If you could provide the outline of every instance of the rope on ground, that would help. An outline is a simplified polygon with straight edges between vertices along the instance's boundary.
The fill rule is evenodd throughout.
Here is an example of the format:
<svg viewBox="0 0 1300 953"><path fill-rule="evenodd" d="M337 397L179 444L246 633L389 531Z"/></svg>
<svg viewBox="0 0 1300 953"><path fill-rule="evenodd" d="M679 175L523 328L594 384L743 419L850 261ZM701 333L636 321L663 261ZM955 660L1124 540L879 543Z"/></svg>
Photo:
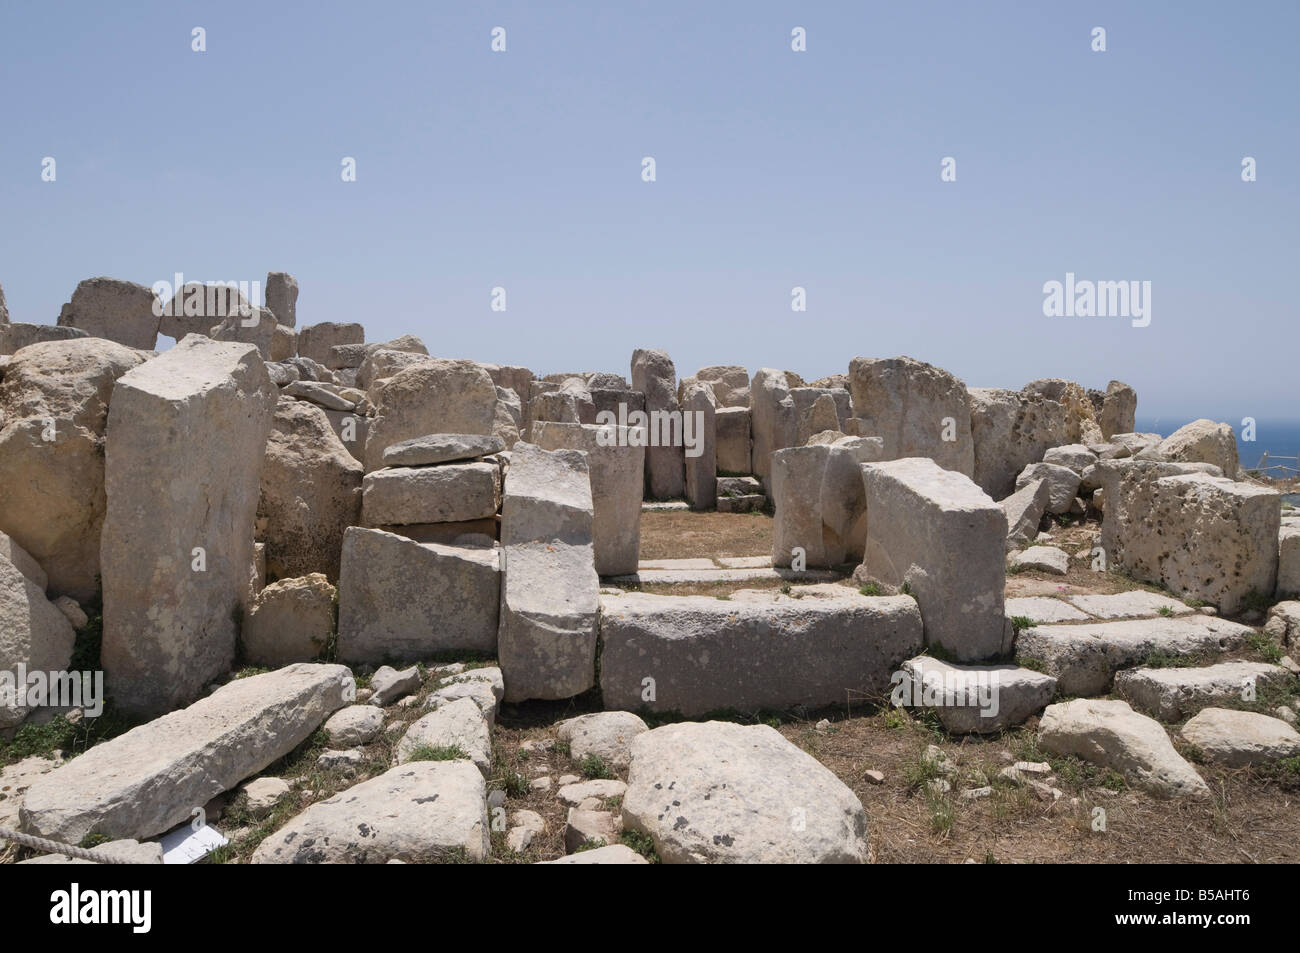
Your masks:
<svg viewBox="0 0 1300 953"><path fill-rule="evenodd" d="M56 841L19 832L0 827L0 839L8 840L23 846L47 853L59 853L75 858L103 864L124 864L128 862L82 848L63 844Z"/></svg>

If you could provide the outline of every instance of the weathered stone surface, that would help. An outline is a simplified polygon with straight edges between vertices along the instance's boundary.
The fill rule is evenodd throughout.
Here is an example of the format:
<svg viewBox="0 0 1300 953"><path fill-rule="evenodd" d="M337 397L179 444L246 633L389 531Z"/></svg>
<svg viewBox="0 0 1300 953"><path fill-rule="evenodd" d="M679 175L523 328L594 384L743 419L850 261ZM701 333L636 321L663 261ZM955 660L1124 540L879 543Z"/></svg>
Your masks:
<svg viewBox="0 0 1300 953"><path fill-rule="evenodd" d="M648 728L644 721L635 714L625 711L609 711L587 714L564 720L556 726L556 735L559 740L568 743L571 759L580 761L589 756L598 757L614 768L626 768L630 761L630 747L633 739Z"/></svg>
<svg viewBox="0 0 1300 953"><path fill-rule="evenodd" d="M1106 510L1101 539L1110 567L1123 570L1137 580L1161 584L1184 598L1195 598L1218 607L1225 614L1235 614L1254 590L1260 594L1273 593L1277 577L1280 516L1279 495L1276 490L1197 472L1177 474L1177 468L1188 465L1135 461L1103 461L1097 465L1104 483Z"/></svg>
<svg viewBox="0 0 1300 953"><path fill-rule="evenodd" d="M192 810L292 751L356 690L351 673L344 666L297 664L269 673L234 680L188 708L169 714L95 746L53 772L38 779L27 792L21 814L24 831L74 844L89 834L139 838L154 836L190 818Z"/></svg>
<svg viewBox="0 0 1300 953"><path fill-rule="evenodd" d="M1020 546L1037 537L1040 525L1048 507L1051 489L1047 481L1039 479L1025 485L999 503L1006 517L1008 528L1006 543L1008 550Z"/></svg>
<svg viewBox="0 0 1300 953"><path fill-rule="evenodd" d="M338 650L340 660L351 662L423 659L442 651L474 651L492 654L496 650L500 593L499 555L495 550L416 542L388 532L352 527L345 533L339 589Z"/></svg>
<svg viewBox="0 0 1300 953"><path fill-rule="evenodd" d="M493 435L469 434L429 434L396 443L385 449L382 460L385 467L414 467L473 460L503 451L506 447L502 439Z"/></svg>
<svg viewBox="0 0 1300 953"><path fill-rule="evenodd" d="M716 429L716 401L709 386L697 383L686 388L682 405L685 435L687 423L693 440L684 449L685 477L685 495L692 508L699 510L711 510L716 508L717 444Z"/></svg>
<svg viewBox="0 0 1300 953"><path fill-rule="evenodd" d="M1034 570L1064 576L1068 571L1069 557L1062 549L1050 546L1032 546L1021 552L1014 554L1009 561L1009 568L1013 570Z"/></svg>
<svg viewBox="0 0 1300 953"><path fill-rule="evenodd" d="M191 282L176 290L174 297L163 305L159 326L160 333L179 342L189 334L209 335L213 326L221 324L228 317L252 318L254 307L241 292L237 283L216 281L207 283Z"/></svg>
<svg viewBox="0 0 1300 953"><path fill-rule="evenodd" d="M755 373L750 386L750 396L752 453L751 470L770 491L771 456L774 452L796 444L797 422L793 400L790 395L791 386L786 372L763 367Z"/></svg>
<svg viewBox="0 0 1300 953"><path fill-rule="evenodd" d="M495 515L501 503L501 468L493 462L473 462L424 467L397 467L375 470L366 474L362 482L362 522L368 526L414 523L456 522L487 518Z"/></svg>
<svg viewBox="0 0 1300 953"><path fill-rule="evenodd" d="M590 845L608 846L616 842L622 827L620 819L612 812L572 807L568 811L564 833L565 850L571 853L585 852L596 848Z"/></svg>
<svg viewBox="0 0 1300 953"><path fill-rule="evenodd" d="M661 350L636 349L631 358L631 388L645 394L647 413L681 414L676 394L676 377L675 368L669 355ZM646 480L646 497L653 499L670 499L682 497L685 489L684 450L681 444L664 439L668 428L655 428L652 415L651 437L658 435L657 445L647 446L645 454Z"/></svg>
<svg viewBox="0 0 1300 953"><path fill-rule="evenodd" d="M367 744L378 736L383 726L384 717L381 709L371 704L355 704L340 709L325 722L324 729L328 736L331 746L338 748L351 748Z"/></svg>
<svg viewBox="0 0 1300 953"><path fill-rule="evenodd" d="M19 825L19 816L23 800L26 792L33 782L41 776L54 770L65 762L62 757L47 757L40 755L33 755L0 768L0 827L8 829L17 829Z"/></svg>
<svg viewBox="0 0 1300 953"><path fill-rule="evenodd" d="M1300 525L1281 525L1279 532L1279 559L1276 588L1276 595L1280 598L1292 598L1300 595Z"/></svg>
<svg viewBox="0 0 1300 953"><path fill-rule="evenodd" d="M105 474L107 505L101 548L104 611L102 660L110 695L127 711L156 714L194 700L210 680L228 671L235 654L236 618L248 599L259 474L277 397L263 364L250 345L216 342L194 335L119 378L115 387L107 427Z"/></svg>
<svg viewBox="0 0 1300 953"><path fill-rule="evenodd" d="M593 509L592 527L596 572L603 576L636 572L638 563L640 540L640 521L644 479L644 447L631 445L630 428L624 427L563 423L545 421L534 424L534 437L537 446L545 450L578 450L586 452ZM580 481L574 482L581 496Z"/></svg>
<svg viewBox="0 0 1300 953"><path fill-rule="evenodd" d="M1109 383L1098 419L1098 423L1103 437L1108 440L1117 434L1124 434L1133 432L1137 403L1137 394L1134 388L1119 381L1112 380Z"/></svg>
<svg viewBox="0 0 1300 953"><path fill-rule="evenodd" d="M737 473L742 474L751 472L750 408L746 407L719 407L715 412L716 450L716 465L719 473Z"/></svg>
<svg viewBox="0 0 1300 953"><path fill-rule="evenodd" d="M1189 656L1225 651L1243 642L1253 632L1250 628L1215 617L1197 614L1188 616L1072 625L1040 625L1020 632L1017 641L1017 656L1039 660L1046 672L1058 678L1060 693L1073 696L1103 694L1109 691L1115 671L1120 668L1138 665L1154 652L1169 656Z"/></svg>
<svg viewBox="0 0 1300 953"><path fill-rule="evenodd" d="M509 543L503 550L504 571L498 653L506 685L506 701L520 701L532 698L559 699L581 694L593 685L597 630L599 578L594 567L594 554L591 544L537 541Z"/></svg>
<svg viewBox="0 0 1300 953"><path fill-rule="evenodd" d="M243 784L240 789L245 796L249 813L256 819L264 818L270 814L276 804L291 792L291 786L281 778L263 777Z"/></svg>
<svg viewBox="0 0 1300 953"><path fill-rule="evenodd" d="M11 563L26 577L34 583L43 594L48 584L48 577L37 561L11 538L6 534L0 531L0 558L5 558Z"/></svg>
<svg viewBox="0 0 1300 953"><path fill-rule="evenodd" d="M14 672L0 677L0 729L10 728L22 722L33 707L47 703L47 699L24 692L21 698L17 692L19 680L18 666L24 666L23 672L60 672L66 669L71 658L75 634L71 624L61 611L45 597L43 589L20 571L8 558L0 554L0 673Z"/></svg>
<svg viewBox="0 0 1300 953"><path fill-rule="evenodd" d="M1045 623L1086 620L1089 615L1066 602L1052 597L1039 596L1034 597L1006 598L1005 603L1005 610L1008 618L1022 617L1027 618L1036 623Z"/></svg>
<svg viewBox="0 0 1300 953"><path fill-rule="evenodd" d="M368 471L383 467L383 452L393 444L434 433L492 435L497 399L495 386L485 370L473 361L431 359L399 372L384 380L374 396L377 414L369 428L366 443L365 460Z"/></svg>
<svg viewBox="0 0 1300 953"><path fill-rule="evenodd" d="M84 600L97 593L100 568L100 535L106 503L104 492L104 436L115 380L144 361L143 356L119 344L90 338L30 345L9 360L0 389L0 529L42 566L52 592Z"/></svg>
<svg viewBox="0 0 1300 953"><path fill-rule="evenodd" d="M533 444L521 443L513 450L503 492L501 540L504 546L517 542L555 539L581 544L592 540L594 511L589 467L586 452L574 450L546 451Z"/></svg>
<svg viewBox="0 0 1300 953"><path fill-rule="evenodd" d="M482 860L490 853L489 825L483 775L468 761L403 763L378 776L311 806L261 843L253 855L252 863L387 863L395 860L407 863L431 863L450 860L462 852L469 860Z"/></svg>
<svg viewBox="0 0 1300 953"><path fill-rule="evenodd" d="M1163 721L1177 721L1203 708L1247 696L1253 697L1271 684L1286 684L1292 676L1279 666L1263 663L1236 660L1207 666L1182 668L1139 668L1116 672L1114 684L1114 692L1137 708Z"/></svg>
<svg viewBox="0 0 1300 953"><path fill-rule="evenodd" d="M1056 692L1057 681L1054 677L1012 665L958 666L927 656L919 656L904 663L895 696L907 707L934 709L946 730L953 733L994 733L1020 724L1050 703Z"/></svg>
<svg viewBox="0 0 1300 953"><path fill-rule="evenodd" d="M249 315L233 314L224 317L205 332L214 340L254 344L257 348L259 355L265 362L280 359L291 355L285 353L275 354L276 331L279 326L268 308L252 307Z"/></svg>
<svg viewBox="0 0 1300 953"><path fill-rule="evenodd" d="M921 619L915 601L905 596L868 598L844 586L844 597L777 601L778 593L769 593L770 602L731 602L704 596L665 596L634 593L601 597L601 691L607 708L677 712L688 717L729 708L746 711L840 704L847 698L888 693L891 672L921 649ZM654 678L655 698L644 699L645 678Z"/></svg>
<svg viewBox="0 0 1300 953"><path fill-rule="evenodd" d="M428 708L436 708L462 698L472 699L479 708L490 728L494 723L499 704L504 696L504 681L500 668L493 666L485 666L447 675L444 681L429 694L426 703Z"/></svg>
<svg viewBox="0 0 1300 953"><path fill-rule="evenodd" d="M791 567L795 548L804 550L806 566L828 568L862 558L867 532L866 498L860 467L864 459L874 459L879 444L865 444L862 450L840 444L816 444L783 449L771 454L770 488L775 507L773 535L772 566Z"/></svg>
<svg viewBox="0 0 1300 953"><path fill-rule="evenodd" d="M364 327L358 323L323 322L298 329L297 340L297 350L299 355L325 367L330 367L331 350L336 345L358 345L364 343Z"/></svg>
<svg viewBox="0 0 1300 953"><path fill-rule="evenodd" d="M867 815L857 797L825 767L766 725L744 726L723 722L671 724L639 735L633 743L631 767L622 814L625 828L649 834L663 863L867 863L871 858L867 837ZM801 823L791 824L795 811Z"/></svg>
<svg viewBox="0 0 1300 953"><path fill-rule="evenodd" d="M936 462L921 457L863 465L868 523L862 574L891 586L908 584L918 603L924 620L926 645L940 647L958 662L978 662L997 656L1010 647L1009 626L1004 617L1006 515L1001 508L963 474L941 468Z"/></svg>
<svg viewBox="0 0 1300 953"><path fill-rule="evenodd" d="M383 665L372 674L369 686L371 695L368 701L371 705L383 708L408 695L419 690L422 680L418 666L411 666L400 671L388 665Z"/></svg>
<svg viewBox="0 0 1300 953"><path fill-rule="evenodd" d="M1185 724L1180 731L1182 738L1197 747L1209 760L1233 767L1269 762L1300 755L1300 732L1283 720L1259 713L1210 707L1202 710Z"/></svg>
<svg viewBox="0 0 1300 953"><path fill-rule="evenodd" d="M1069 444L1048 449L1045 453L1042 462L1048 464L1066 467L1081 476L1086 468L1098 462L1098 455L1083 444Z"/></svg>
<svg viewBox="0 0 1300 953"><path fill-rule="evenodd" d="M261 468L257 521L259 538L266 543L267 570L275 577L296 577L320 571L332 581L338 580L343 532L360 519L362 467L338 438L325 411L309 403L284 397L277 402Z"/></svg>
<svg viewBox="0 0 1300 953"><path fill-rule="evenodd" d="M240 637L243 657L249 664L274 668L295 662L306 662L320 657L328 644L334 628L334 605L336 590L320 572L303 577L284 579L269 584L258 593L245 616Z"/></svg>
<svg viewBox="0 0 1300 953"><path fill-rule="evenodd" d="M366 355L361 364L356 370L355 386L364 390L373 399L377 398L380 382L393 376L401 371L428 362L432 359L422 350L400 350L378 345L365 345Z"/></svg>
<svg viewBox="0 0 1300 953"><path fill-rule="evenodd" d="M1067 597L1069 603L1092 616L1102 619L1114 619L1161 615L1185 615L1194 612L1193 608L1177 600L1164 595L1143 590L1108 594L1076 594Z"/></svg>
<svg viewBox="0 0 1300 953"><path fill-rule="evenodd" d="M281 393L285 395L308 401L324 409L329 410L352 412L356 410L356 402L343 397L334 390L321 385L315 382L294 381L281 388Z"/></svg>
<svg viewBox="0 0 1300 953"><path fill-rule="evenodd" d="M648 864L647 860L631 848L620 843L581 851L555 860L539 862L540 864L563 865Z"/></svg>
<svg viewBox="0 0 1300 953"><path fill-rule="evenodd" d="M1233 428L1225 423L1219 423L1203 418L1192 422L1180 428L1164 440L1157 449L1160 458L1168 461L1208 463L1219 467L1227 478L1235 480L1239 466L1237 443Z"/></svg>
<svg viewBox="0 0 1300 953"><path fill-rule="evenodd" d="M267 275L265 287L265 306L272 311L278 324L288 328L296 328L296 308L299 291L298 281L295 277L283 272L271 272Z"/></svg>
<svg viewBox="0 0 1300 953"><path fill-rule="evenodd" d="M1080 483L1080 474L1067 467L1048 463L1037 463L1026 467L1018 476L1016 482L1016 490L1022 489L1031 483L1042 480L1048 484L1049 495L1047 511L1053 514L1062 514L1068 512L1078 492Z"/></svg>
<svg viewBox="0 0 1300 953"><path fill-rule="evenodd" d="M409 727L397 745L395 756L399 764L418 758L423 748L443 749L456 748L482 772L487 773L491 765L491 739L488 723L478 705L471 698L460 698L446 703L420 718Z"/></svg>
<svg viewBox="0 0 1300 953"><path fill-rule="evenodd" d="M12 355L24 348L37 343L60 342L88 338L87 333L77 328L40 325L24 323L0 324L0 355Z"/></svg>
<svg viewBox="0 0 1300 953"><path fill-rule="evenodd" d="M1184 796L1209 797L1209 788L1193 767L1179 755L1159 722L1133 711L1126 702L1089 699L1078 699L1048 706L1039 724L1038 743L1043 750L1057 755L1072 755L1118 772L1131 784L1162 797Z"/></svg>
<svg viewBox="0 0 1300 953"><path fill-rule="evenodd" d="M1273 637L1281 644L1289 647L1295 652L1300 649L1300 601L1284 601L1270 608L1264 629L1264 633Z"/></svg>
<svg viewBox="0 0 1300 953"><path fill-rule="evenodd" d="M1070 411L1064 404L1034 392L987 388L970 388L969 393L974 454L974 481L995 499L1003 499L1014 491L1016 475L1027 465L1041 461L1047 449L1079 440L1079 428L1076 420L1072 433Z"/></svg>
<svg viewBox="0 0 1300 953"><path fill-rule="evenodd" d="M850 363L849 371L854 414L863 421L863 432L883 438L883 459L888 460L927 456L943 468L971 476L974 471L974 446L971 428L971 406L965 385L947 371L908 357L885 359L856 357Z"/></svg>
<svg viewBox="0 0 1300 953"><path fill-rule="evenodd" d="M70 301L63 306L57 322L59 326L78 328L93 337L107 339L131 348L151 350L157 345L161 308L152 289L136 283L107 277L85 279L78 284Z"/></svg>
<svg viewBox="0 0 1300 953"><path fill-rule="evenodd" d="M750 375L745 367L733 365L703 367L697 371L693 379L708 386L712 391L718 408L749 408Z"/></svg>

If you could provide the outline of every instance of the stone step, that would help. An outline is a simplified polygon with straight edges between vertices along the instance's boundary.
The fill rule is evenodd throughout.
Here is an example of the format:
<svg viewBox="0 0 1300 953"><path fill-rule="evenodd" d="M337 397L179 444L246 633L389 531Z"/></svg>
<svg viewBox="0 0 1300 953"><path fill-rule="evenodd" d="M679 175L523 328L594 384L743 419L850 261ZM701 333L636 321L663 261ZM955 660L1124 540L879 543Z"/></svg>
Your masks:
<svg viewBox="0 0 1300 953"><path fill-rule="evenodd" d="M1046 673L1058 677L1060 694L1071 696L1101 695L1110 691L1115 672L1120 669L1141 665L1154 651L1173 656L1189 656L1207 653L1217 654L1231 649L1242 643L1254 631L1249 627L1215 617L1196 614L1187 616L1092 623L1039 625L1021 632L1017 640L1017 657L1039 660Z"/></svg>
<svg viewBox="0 0 1300 953"><path fill-rule="evenodd" d="M717 511L731 513L747 513L761 510L765 504L766 498L762 493L727 497L720 495L717 500Z"/></svg>
<svg viewBox="0 0 1300 953"><path fill-rule="evenodd" d="M1114 684L1115 693L1126 700L1134 707L1164 721L1177 721L1194 714L1201 708L1218 705L1249 695L1253 697L1270 684L1286 684L1291 679L1291 674L1279 666L1265 663L1244 661L1229 661L1202 667L1138 668L1117 672Z"/></svg>
<svg viewBox="0 0 1300 953"><path fill-rule="evenodd" d="M778 579L793 583L808 582L829 582L843 578L842 574L829 570L814 570L798 571L765 567L750 568L670 569L645 569L633 574L609 577L603 582L616 586L650 584L684 584L746 582Z"/></svg>

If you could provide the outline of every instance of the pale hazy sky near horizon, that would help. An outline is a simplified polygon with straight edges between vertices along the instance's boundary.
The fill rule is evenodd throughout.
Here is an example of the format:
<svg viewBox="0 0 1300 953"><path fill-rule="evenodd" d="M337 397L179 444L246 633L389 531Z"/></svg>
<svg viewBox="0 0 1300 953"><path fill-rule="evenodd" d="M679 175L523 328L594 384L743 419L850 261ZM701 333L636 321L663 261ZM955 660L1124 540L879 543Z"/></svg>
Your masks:
<svg viewBox="0 0 1300 953"><path fill-rule="evenodd" d="M102 274L152 284L182 271L189 280L263 281L268 270L288 270L300 279L299 324L361 320L371 341L414 332L438 355L526 365L535 371L606 370L625 374L634 347L664 347L683 376L706 364L786 367L810 379L845 370L853 355L910 355L945 367L973 386L1019 386L1036 377L1066 377L1097 388L1116 377L1138 388L1140 416L1300 419L1295 403L1300 135L1297 128L1297 3L740 3L233 3L5 4L0 11L0 275L13 321L52 323L79 280ZM1151 281L1151 320L1044 317L1043 285L1070 272L1082 279ZM790 311L792 287L807 289L807 312ZM1258 181L1242 182L1242 157L1256 158ZM490 310L492 287L506 288L507 311ZM956 158L956 182L940 181L941 159ZM642 182L642 157L655 157L657 182ZM357 181L341 181L341 160L356 158ZM807 51L791 50L792 28L806 29ZM490 50L495 26L506 28L506 52ZM191 51L192 28L206 30L206 52ZM1091 50L1095 26L1106 28L1106 52ZM56 159L56 181L41 181L44 157Z"/></svg>

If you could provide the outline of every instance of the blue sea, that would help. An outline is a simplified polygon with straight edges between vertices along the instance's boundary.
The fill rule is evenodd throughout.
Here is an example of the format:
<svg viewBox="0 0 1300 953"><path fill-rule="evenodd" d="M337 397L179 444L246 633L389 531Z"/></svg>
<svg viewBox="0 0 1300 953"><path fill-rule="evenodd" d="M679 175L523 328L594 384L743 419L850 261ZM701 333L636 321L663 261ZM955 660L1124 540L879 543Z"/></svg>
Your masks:
<svg viewBox="0 0 1300 953"><path fill-rule="evenodd" d="M1272 477L1295 476L1300 464L1295 458L1300 456L1300 420L1256 420L1254 441L1244 439L1241 418L1217 418L1233 425L1237 435L1239 459L1244 469L1256 469L1267 450L1270 459L1267 475ZM1185 418L1169 416L1153 418L1139 416L1136 420L1137 432L1158 433L1165 437L1197 417L1192 415ZM1291 473L1284 473L1274 465L1281 465L1291 468Z"/></svg>

